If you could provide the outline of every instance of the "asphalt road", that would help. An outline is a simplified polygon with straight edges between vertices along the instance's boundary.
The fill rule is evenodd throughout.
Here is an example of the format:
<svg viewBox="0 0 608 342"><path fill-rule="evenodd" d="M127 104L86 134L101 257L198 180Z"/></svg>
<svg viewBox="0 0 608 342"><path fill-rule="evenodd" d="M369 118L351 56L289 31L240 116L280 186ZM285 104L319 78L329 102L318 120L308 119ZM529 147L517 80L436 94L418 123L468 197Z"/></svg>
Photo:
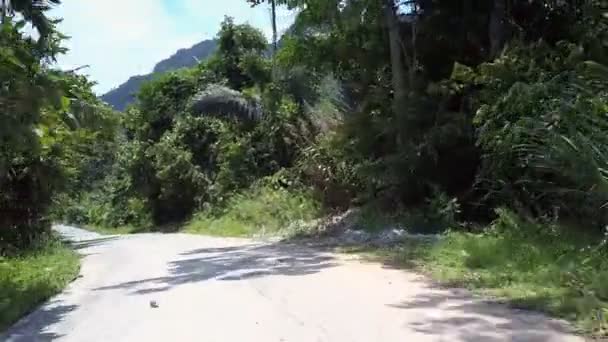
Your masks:
<svg viewBox="0 0 608 342"><path fill-rule="evenodd" d="M490 341L584 341L579 337L570 335L566 324L540 315L518 310L472 298L466 291L439 289L418 275L373 263L369 263L317 249L281 243L266 243L240 239L214 238L181 234L146 234L120 237L99 235L68 227L59 227L60 232L76 241L74 245L83 255L81 276L64 291L0 336L0 341L17 342L50 341L98 342L141 341L244 342L249 341L356 342L389 341Z"/></svg>

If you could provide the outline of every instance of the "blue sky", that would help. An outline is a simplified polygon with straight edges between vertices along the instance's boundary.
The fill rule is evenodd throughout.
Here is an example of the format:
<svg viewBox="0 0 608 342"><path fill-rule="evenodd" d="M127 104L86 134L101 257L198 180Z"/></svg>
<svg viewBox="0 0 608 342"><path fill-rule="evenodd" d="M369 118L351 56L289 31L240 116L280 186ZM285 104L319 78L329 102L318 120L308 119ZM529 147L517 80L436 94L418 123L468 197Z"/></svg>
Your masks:
<svg viewBox="0 0 608 342"><path fill-rule="evenodd" d="M252 9L245 0L96 0L64 0L62 4L50 12L50 16L64 18L59 27L60 31L72 38L64 44L71 50L59 59L59 64L62 68L71 69L85 65L90 65L83 72L98 83L95 90L99 95L124 82L131 76L150 72L156 63L172 54L179 49L189 47L202 40L214 38L225 15L233 16L237 23L247 22L260 29L270 38L271 30L269 8L265 4ZM279 29L283 31L293 22L294 14L281 8L278 17Z"/></svg>

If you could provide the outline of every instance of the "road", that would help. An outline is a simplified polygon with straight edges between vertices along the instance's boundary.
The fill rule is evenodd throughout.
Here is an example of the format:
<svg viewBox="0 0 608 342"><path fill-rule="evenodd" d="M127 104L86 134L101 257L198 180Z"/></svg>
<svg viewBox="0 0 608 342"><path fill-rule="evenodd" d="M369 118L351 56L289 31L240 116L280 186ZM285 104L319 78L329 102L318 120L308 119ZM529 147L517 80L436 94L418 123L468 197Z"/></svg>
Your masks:
<svg viewBox="0 0 608 342"><path fill-rule="evenodd" d="M198 342L233 341L288 342L457 341L584 341L569 333L567 326L562 322L524 311L515 310L473 298L464 290L438 289L419 275L313 248L280 243L268 243L239 239L216 238L178 234L147 234L117 237L99 235L68 227L60 227L61 233L75 240L74 245L83 255L81 274L67 289L10 329L0 340L10 342L59 341L92 342L147 341L189 341Z"/></svg>

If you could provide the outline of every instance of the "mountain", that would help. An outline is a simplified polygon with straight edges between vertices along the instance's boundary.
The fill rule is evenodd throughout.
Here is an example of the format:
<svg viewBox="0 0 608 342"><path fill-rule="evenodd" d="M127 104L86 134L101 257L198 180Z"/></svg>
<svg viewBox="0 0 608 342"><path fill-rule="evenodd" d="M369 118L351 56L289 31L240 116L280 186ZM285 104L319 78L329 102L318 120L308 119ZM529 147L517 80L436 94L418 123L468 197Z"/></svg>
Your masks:
<svg viewBox="0 0 608 342"><path fill-rule="evenodd" d="M144 82L152 79L156 76L163 73L185 67L191 67L195 65L200 61L204 60L211 56L217 49L217 40L205 40L187 49L180 49L172 56L158 63L150 74L134 76L127 81L116 88L101 96L101 99L111 105L114 109L122 111L135 100L135 96Z"/></svg>

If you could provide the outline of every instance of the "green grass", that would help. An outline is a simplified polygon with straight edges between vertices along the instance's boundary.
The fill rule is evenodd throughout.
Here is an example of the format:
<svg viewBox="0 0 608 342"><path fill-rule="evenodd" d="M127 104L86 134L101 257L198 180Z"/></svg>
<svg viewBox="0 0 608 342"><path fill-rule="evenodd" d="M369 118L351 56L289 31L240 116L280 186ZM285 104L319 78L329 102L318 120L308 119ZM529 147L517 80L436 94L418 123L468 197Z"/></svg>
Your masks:
<svg viewBox="0 0 608 342"><path fill-rule="evenodd" d="M70 282L75 278L79 270L79 257L70 249L56 241L37 251L28 252L22 255L13 257L0 257L0 331L2 331L45 300L59 292Z"/></svg>
<svg viewBox="0 0 608 342"><path fill-rule="evenodd" d="M477 293L505 301L516 307L537 310L570 320L582 331L596 335L606 335L608 331L608 247L599 243L597 238L590 239L574 231L558 227L525 222L508 212L502 212L499 218L488 231L482 234L447 232L439 242L431 243L408 241L395 248L369 251L375 258L420 270L446 285L467 288Z"/></svg>
<svg viewBox="0 0 608 342"><path fill-rule="evenodd" d="M247 191L237 195L230 199L226 207L222 210L214 212L208 211L198 213L184 226L184 231L189 233L220 236L228 236L241 237L259 235L275 234L288 227L291 223L299 221L307 221L318 217L320 211L318 203L312 199L311 195L306 192L282 189L275 189L268 186L255 186Z"/></svg>
<svg viewBox="0 0 608 342"><path fill-rule="evenodd" d="M131 226L109 227L90 225L85 225L84 229L102 234L117 235L142 233L147 232L173 232L180 231L195 234L229 237L248 237L256 235L263 235L276 234L288 228L292 223L300 221L309 221L320 216L320 206L310 193L300 190L290 190L259 184L231 197L223 208L214 208L196 213L184 224L175 224L158 227L143 227Z"/></svg>
<svg viewBox="0 0 608 342"><path fill-rule="evenodd" d="M105 235L122 235L140 233L144 231L140 228L132 226L109 227L90 225L86 225L82 227L80 227L88 231L95 232Z"/></svg>

